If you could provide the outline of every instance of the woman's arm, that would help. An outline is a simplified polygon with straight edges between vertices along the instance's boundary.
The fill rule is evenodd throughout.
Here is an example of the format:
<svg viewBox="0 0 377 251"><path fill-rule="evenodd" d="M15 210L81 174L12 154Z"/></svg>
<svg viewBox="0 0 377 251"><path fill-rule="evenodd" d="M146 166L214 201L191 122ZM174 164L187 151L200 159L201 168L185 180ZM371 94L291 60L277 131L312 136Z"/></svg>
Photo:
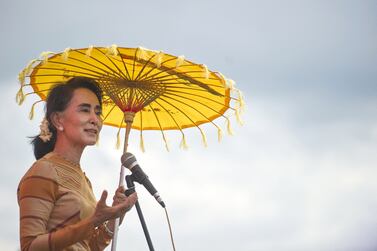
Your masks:
<svg viewBox="0 0 377 251"><path fill-rule="evenodd" d="M19 186L18 195L18 200L20 208L20 232L21 250L36 250L40 251L47 250L58 250L69 246L79 241L89 238L94 232L94 222L92 218L85 219L75 224L72 224L52 232L47 232L47 223L57 198L58 185L56 181L43 173L36 172L22 180Z"/></svg>
<svg viewBox="0 0 377 251"><path fill-rule="evenodd" d="M126 212L130 210L135 203L137 199L137 195L138 194L134 193L128 197L124 195L124 187L119 187L116 191L113 200L112 207L107 207L105 201L106 201L107 193L108 192L104 191L99 202L97 204L96 211L93 216L95 222L101 223L96 230L90 241L91 250L103 250L110 242L113 236L114 226L115 220L113 219L120 217L120 222L122 222Z"/></svg>

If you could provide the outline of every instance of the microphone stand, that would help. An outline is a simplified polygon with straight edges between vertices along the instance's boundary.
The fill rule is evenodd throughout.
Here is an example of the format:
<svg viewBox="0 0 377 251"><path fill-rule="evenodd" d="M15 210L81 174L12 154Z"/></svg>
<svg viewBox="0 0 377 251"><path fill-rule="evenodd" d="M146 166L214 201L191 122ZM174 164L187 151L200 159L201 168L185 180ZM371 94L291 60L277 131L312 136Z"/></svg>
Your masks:
<svg viewBox="0 0 377 251"><path fill-rule="evenodd" d="M147 228L145 220L142 213L141 208L139 204L138 199L135 204L139 218L140 221L142 226L145 237L147 241L148 246L150 251L154 251L153 245ZM135 192L135 188L133 175L128 175L125 177L128 189L127 189L125 193L127 196Z"/></svg>

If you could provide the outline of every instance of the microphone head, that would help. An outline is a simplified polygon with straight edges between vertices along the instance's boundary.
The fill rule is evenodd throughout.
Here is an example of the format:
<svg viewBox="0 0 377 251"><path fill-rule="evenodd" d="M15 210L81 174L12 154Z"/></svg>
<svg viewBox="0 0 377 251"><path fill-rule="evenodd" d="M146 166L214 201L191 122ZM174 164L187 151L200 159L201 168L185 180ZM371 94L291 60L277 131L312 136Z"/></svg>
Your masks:
<svg viewBox="0 0 377 251"><path fill-rule="evenodd" d="M124 153L123 153L121 157L121 163L124 167L126 165L124 165L128 156L128 152Z"/></svg>
<svg viewBox="0 0 377 251"><path fill-rule="evenodd" d="M121 161L122 165L130 170L137 164L137 162L135 156L131 153L128 152L124 153L121 157Z"/></svg>

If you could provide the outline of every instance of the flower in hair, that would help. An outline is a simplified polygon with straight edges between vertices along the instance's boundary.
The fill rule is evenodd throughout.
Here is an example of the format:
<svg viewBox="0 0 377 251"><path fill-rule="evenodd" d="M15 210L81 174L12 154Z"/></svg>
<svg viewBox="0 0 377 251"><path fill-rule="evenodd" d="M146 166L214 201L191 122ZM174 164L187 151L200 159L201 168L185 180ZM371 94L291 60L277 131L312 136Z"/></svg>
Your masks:
<svg viewBox="0 0 377 251"><path fill-rule="evenodd" d="M43 142L46 142L51 140L52 134L50 130L49 129L49 123L47 119L45 118L44 118L41 123L40 126L40 133L39 138L41 138Z"/></svg>

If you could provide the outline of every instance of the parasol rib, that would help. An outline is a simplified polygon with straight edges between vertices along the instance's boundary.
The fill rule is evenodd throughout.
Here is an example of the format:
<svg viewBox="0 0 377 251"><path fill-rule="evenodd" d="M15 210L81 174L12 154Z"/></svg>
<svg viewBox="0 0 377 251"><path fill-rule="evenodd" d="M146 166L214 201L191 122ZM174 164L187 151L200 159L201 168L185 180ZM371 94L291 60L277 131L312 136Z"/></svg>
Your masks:
<svg viewBox="0 0 377 251"><path fill-rule="evenodd" d="M167 98L169 98L176 101L189 107L204 117L207 121L208 122L210 122L214 124L215 123L206 116L195 108L182 101L169 97ZM169 104L175 108L177 109L179 108L175 106L165 100L161 98L159 98ZM221 116L225 118L227 118L226 116L216 111L214 112L218 113ZM184 114L180 109L179 110ZM188 117L187 114L186 117ZM164 96L166 97L165 94Z"/></svg>
<svg viewBox="0 0 377 251"><path fill-rule="evenodd" d="M153 66L155 67L151 67L151 68L146 74L141 76L140 80L144 80L148 79L145 77L148 76L148 77L164 73L166 73L167 70L158 71L158 72L152 75L149 75L150 72L155 69L157 65L154 63L149 61L157 54L154 54L146 63L155 65ZM159 68L167 69L172 70L172 68L164 67L163 64L170 61L174 60L174 58L171 58L166 60L162 62L161 63L161 64ZM144 61L146 60L141 60Z"/></svg>
<svg viewBox="0 0 377 251"><path fill-rule="evenodd" d="M89 56L89 57L85 54L82 52L78 50L73 50L71 53L75 52L91 59L99 63L104 66L106 67L104 68L102 68L83 60L71 56L69 59L70 60L79 62L85 65L87 65L102 71L108 73L116 73L111 75L117 76L120 77L122 76L112 69L105 64L98 60L93 57ZM52 57L48 62L52 62L58 64L66 64L68 63L55 61L51 60L56 57ZM79 66L74 66L73 64L73 67L77 67Z"/></svg>
<svg viewBox="0 0 377 251"><path fill-rule="evenodd" d="M126 62L125 62L121 56L120 56L121 60L121 61L128 76L128 79L131 79L130 76L127 66ZM118 47L117 46L117 51L119 55L122 55L121 54Z"/></svg>
<svg viewBox="0 0 377 251"><path fill-rule="evenodd" d="M115 73L115 75L121 77L123 76L126 77L122 74L118 74L120 73L124 73L121 71L117 72L112 68L110 67L106 64L92 56L88 56L84 53L78 50L74 52L76 52L85 56L86 57L88 57L93 60L104 66L106 68L112 73ZM98 48L94 48L102 54L107 58L109 58L108 56L99 49ZM81 61L82 60L76 59L77 60ZM97 68L102 69L102 68L97 67ZM103 70L106 72L109 72L107 71ZM111 62L114 64L112 61ZM84 61L83 63L85 63Z"/></svg>
<svg viewBox="0 0 377 251"><path fill-rule="evenodd" d="M69 76L67 77L71 76L68 74L64 74L67 70L70 73L77 73L82 75L83 76L87 76L98 77L100 76L96 75L90 73L78 71L72 70L51 68L49 67L41 67L38 69L46 70L50 70L59 71L63 72L64 73L63 74L56 75L54 74L35 74L32 76ZM71 75L74 76L76 75Z"/></svg>
<svg viewBox="0 0 377 251"><path fill-rule="evenodd" d="M146 67L146 66L150 64L151 59L153 59L154 55L151 57L144 63L142 68L138 74L135 79L135 81L139 81L140 80L139 78L141 74L144 70Z"/></svg>
<svg viewBox="0 0 377 251"><path fill-rule="evenodd" d="M162 134L163 139L165 143L166 149L169 151L167 140L165 136L164 132L159 119L154 109L151 104L147 105L149 106L154 114L155 117L159 127Z"/></svg>
<svg viewBox="0 0 377 251"><path fill-rule="evenodd" d="M224 117L226 117L223 114L216 110L215 110L209 106L194 99L193 99L178 95L173 95L178 97L192 101L203 106ZM164 94L162 96L166 97L181 103L186 105L187 106L188 106L194 110L199 113L201 113L200 111L190 105L189 105L183 101L176 99L172 97L168 96Z"/></svg>
<svg viewBox="0 0 377 251"><path fill-rule="evenodd" d="M200 97L206 100L206 101L210 101L219 105L224 106L229 109L233 110L237 110L234 108L230 107L230 106L215 100L203 96L190 93L184 92L170 91L168 90L163 93L171 95L176 95L177 93L190 95L191 96ZM197 100L193 100L193 101L197 102ZM181 96L179 95L179 97L183 97ZM193 99L189 99L191 100Z"/></svg>
<svg viewBox="0 0 377 251"><path fill-rule="evenodd" d="M110 110L102 120L105 121L109 115L117 105L115 103Z"/></svg>
<svg viewBox="0 0 377 251"><path fill-rule="evenodd" d="M111 57L107 54L102 51L98 48L96 48L96 50L103 54L113 65L118 71L119 74L123 76L123 78L127 79L127 78L126 74L125 76L122 70L116 65ZM115 70L114 72L116 72Z"/></svg>
<svg viewBox="0 0 377 251"><path fill-rule="evenodd" d="M92 70L92 69L88 71L90 71L95 72L101 75L103 74L103 72L107 73L115 73L114 76L121 77L121 75L117 74L117 72L112 70L110 67L110 71L106 70L107 69L102 68L90 63L74 57L70 57L69 60L74 61L80 62L81 63L92 67L102 71L102 72L102 73ZM66 65L77 68L84 69L88 70L88 68L78 66L66 63L67 62L62 62L51 60L47 61L53 63L57 64ZM89 58L93 59L92 57Z"/></svg>
<svg viewBox="0 0 377 251"><path fill-rule="evenodd" d="M177 122L173 115L163 106L156 100L155 103L159 105L162 109L166 111L167 113L171 118L179 129L182 134L183 135L184 135L183 131L181 127Z"/></svg>

